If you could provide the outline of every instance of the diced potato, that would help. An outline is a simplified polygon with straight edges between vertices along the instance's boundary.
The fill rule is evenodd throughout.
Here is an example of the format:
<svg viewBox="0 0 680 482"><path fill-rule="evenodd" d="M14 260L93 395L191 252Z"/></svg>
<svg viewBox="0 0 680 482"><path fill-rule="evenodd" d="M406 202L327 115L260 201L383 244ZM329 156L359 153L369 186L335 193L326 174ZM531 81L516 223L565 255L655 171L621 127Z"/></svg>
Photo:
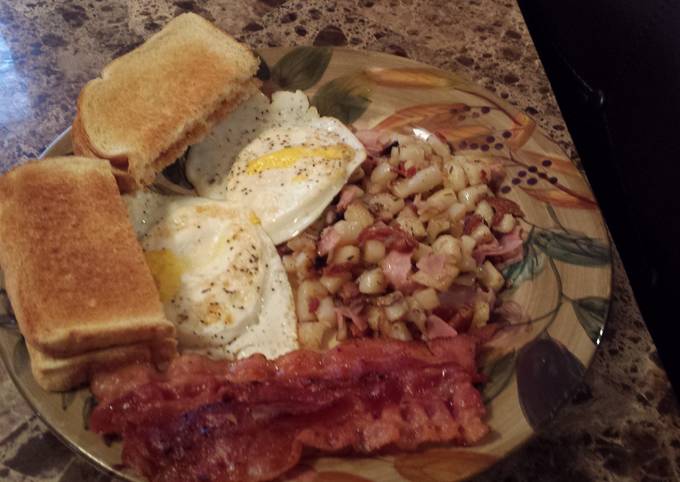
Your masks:
<svg viewBox="0 0 680 482"><path fill-rule="evenodd" d="M454 156L444 163L444 169L448 178L448 184L454 191L458 192L468 187L467 178L460 162L460 156Z"/></svg>
<svg viewBox="0 0 680 482"><path fill-rule="evenodd" d="M414 253L413 258L415 262L417 262L421 259L428 254L432 253L432 247L428 245L423 243L419 243Z"/></svg>
<svg viewBox="0 0 680 482"><path fill-rule="evenodd" d="M489 178L490 180L490 169L486 163L480 160L467 159L467 160L461 163L469 184L472 186L486 183Z"/></svg>
<svg viewBox="0 0 680 482"><path fill-rule="evenodd" d="M486 224L490 226L492 222L494 215L493 209L489 203L485 200L481 200L478 204L474 212L482 218Z"/></svg>
<svg viewBox="0 0 680 482"><path fill-rule="evenodd" d="M438 295L435 289L431 288L426 288L415 292L412 296L416 299L423 309L428 310L433 310L439 306L440 302Z"/></svg>
<svg viewBox="0 0 680 482"><path fill-rule="evenodd" d="M354 245L346 245L339 248L335 253L333 257L333 263L338 264L342 264L347 263L356 264L360 262L361 258L361 253L359 247Z"/></svg>
<svg viewBox="0 0 680 482"><path fill-rule="evenodd" d="M488 226L484 224L480 224L471 231L470 235L476 242L476 244L480 245L486 243L491 242L495 239L493 235Z"/></svg>
<svg viewBox="0 0 680 482"><path fill-rule="evenodd" d="M383 309L379 307L375 306L369 306L367 310L367 321L371 330L375 331L375 332L379 331L380 324L386 320L385 314Z"/></svg>
<svg viewBox="0 0 680 482"><path fill-rule="evenodd" d="M505 282L503 276L490 261L486 260L481 266L477 274L477 277L483 286L496 292L500 291Z"/></svg>
<svg viewBox="0 0 680 482"><path fill-rule="evenodd" d="M406 206L401 210L396 219L396 221L400 228L414 236L415 238L420 239L424 238L427 235L425 227L421 221L410 206Z"/></svg>
<svg viewBox="0 0 680 482"><path fill-rule="evenodd" d="M471 256L474 249L477 243L476 243L475 239L467 235L464 235L460 237L462 252L463 256Z"/></svg>
<svg viewBox="0 0 680 482"><path fill-rule="evenodd" d="M427 232L428 238L430 242L434 241L440 233L450 230L450 222L446 216L439 216L431 219L427 224Z"/></svg>
<svg viewBox="0 0 680 482"><path fill-rule="evenodd" d="M394 216L404 208L405 204L404 200L389 193L385 192L381 192L370 197L367 201L368 207L371 212L380 219L384 221L388 221L394 218Z"/></svg>
<svg viewBox="0 0 680 482"><path fill-rule="evenodd" d="M488 303L483 301L477 300L474 305L473 311L472 327L481 327L487 324L490 317L490 307Z"/></svg>
<svg viewBox="0 0 680 482"><path fill-rule="evenodd" d="M326 297L328 293L324 286L317 280L305 280L299 285L296 296L296 309L299 322L307 322L316 321L317 319L315 312L310 310L310 305L312 304L312 300L316 299L318 303L322 298Z"/></svg>
<svg viewBox="0 0 680 482"><path fill-rule="evenodd" d="M333 300L330 296L326 296L320 300L319 306L316 311L316 316L319 322L325 324L330 327L336 326L337 322L335 308Z"/></svg>
<svg viewBox="0 0 680 482"><path fill-rule="evenodd" d="M358 281L359 291L364 294L381 294L387 289L387 281L381 268L375 268L364 272L359 276Z"/></svg>
<svg viewBox="0 0 680 482"><path fill-rule="evenodd" d="M324 275L320 277L320 282L327 290L329 292L333 294L337 293L344 283L351 279L351 273L342 273L337 275Z"/></svg>
<svg viewBox="0 0 680 482"><path fill-rule="evenodd" d="M437 166L432 165L418 171L412 177L398 180L400 181L395 182L392 189L395 194L401 198L405 198L411 195L416 194L423 193L433 189L443 182L443 177L440 170Z"/></svg>
<svg viewBox="0 0 680 482"><path fill-rule="evenodd" d="M509 213L505 213L502 217L500 221L495 225L493 227L497 232L506 234L511 232L515 228L516 224L516 220L514 216Z"/></svg>
<svg viewBox="0 0 680 482"><path fill-rule="evenodd" d="M385 244L378 240L372 239L366 241L363 248L364 252L364 261L369 264L376 264L380 262L386 255L386 251Z"/></svg>
<svg viewBox="0 0 680 482"><path fill-rule="evenodd" d="M385 189L387 185L398 177L397 173L389 163L385 162L380 162L371 173L370 180L368 187L368 192L371 194L379 193Z"/></svg>
<svg viewBox="0 0 680 482"><path fill-rule="evenodd" d="M374 221L374 218L364 204L357 199L348 206L345 212L345 220L352 224L354 232L358 232L357 236L366 228L372 225Z"/></svg>
<svg viewBox="0 0 680 482"><path fill-rule="evenodd" d="M485 196L490 194L490 190L488 189L487 185L483 184L468 187L458 192L458 199L461 203L465 205L467 212L473 212L476 208L477 203Z"/></svg>
<svg viewBox="0 0 680 482"><path fill-rule="evenodd" d="M390 322L394 322L400 320L407 314L408 310L408 304L404 298L394 303L385 307L384 311L387 318Z"/></svg>
<svg viewBox="0 0 680 482"><path fill-rule="evenodd" d="M447 213L451 222L456 222L461 221L464 219L467 209L465 205L457 202L451 205L448 209Z"/></svg>
<svg viewBox="0 0 680 482"><path fill-rule="evenodd" d="M435 253L449 255L453 259L455 263L459 262L462 256L462 249L460 240L450 235L441 235L433 242L432 247Z"/></svg>
<svg viewBox="0 0 680 482"><path fill-rule="evenodd" d="M300 322L298 325L298 340L303 348L317 350L321 348L325 334L331 329L328 326L322 323L316 322Z"/></svg>

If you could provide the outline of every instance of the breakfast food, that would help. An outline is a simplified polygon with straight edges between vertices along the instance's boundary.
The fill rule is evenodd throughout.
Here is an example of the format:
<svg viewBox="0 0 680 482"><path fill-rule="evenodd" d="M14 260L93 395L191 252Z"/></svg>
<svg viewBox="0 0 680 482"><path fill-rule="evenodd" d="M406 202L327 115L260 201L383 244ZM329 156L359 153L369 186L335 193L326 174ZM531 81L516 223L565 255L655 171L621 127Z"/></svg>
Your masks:
<svg viewBox="0 0 680 482"><path fill-rule="evenodd" d="M325 348L350 337L379 336L404 340L429 340L481 328L490 320L497 303L496 294L505 284L500 268L523 258L523 244L517 219L523 212L513 201L496 196L493 190L502 178L501 167L483 159L452 153L448 145L433 134L422 140L412 136L394 135L371 147L373 156L353 176L355 181L346 185L338 198L312 226L280 249L295 291L301 343L308 348Z"/></svg>
<svg viewBox="0 0 680 482"><path fill-rule="evenodd" d="M90 81L80 93L76 118L73 125L72 134L75 154L110 160L122 189L131 190L151 183L160 171L179 157L189 145L202 139L211 127L239 104L257 91L259 81L254 78L258 65L257 59L248 49L201 17L188 12L175 18L138 48L112 62L104 68L100 78Z"/></svg>
<svg viewBox="0 0 680 482"><path fill-rule="evenodd" d="M127 198L131 218L135 226L149 266L154 276L167 317L176 325L179 344L184 352L200 353L216 358L241 358L258 352L272 359L297 348L297 324L290 285L275 246L245 207L201 198L179 196L171 197L141 192Z"/></svg>
<svg viewBox="0 0 680 482"><path fill-rule="evenodd" d="M49 381L52 376L63 378L59 373L48 369L52 363L83 365L83 359L74 360L70 357L90 356L98 350L143 343L150 344L174 336L174 327L164 316L153 279L131 226L108 161L77 157L60 157L25 163L0 177L0 261L5 277L5 286L21 331L37 361L32 364L37 380L46 387L69 388L83 377L63 377L70 382ZM117 356L116 361L124 361L125 357Z"/></svg>
<svg viewBox="0 0 680 482"><path fill-rule="evenodd" d="M490 430L482 419L485 413L481 397L473 385L481 380L475 368L475 340L464 335L422 343L366 339L349 341L324 354L300 349L271 362L258 355L236 362L218 362L199 357L182 356L174 360L164 375L147 366L139 365L96 377L92 389L98 403L90 419L90 428L97 433L121 435L123 442L123 461L150 480L167 482L192 480L250 482L274 479L298 463L305 448L334 453L349 449L359 453L369 453L385 448L413 449L428 442L476 443Z"/></svg>
<svg viewBox="0 0 680 482"><path fill-rule="evenodd" d="M28 342L27 347L31 362L31 367L34 378L43 389L50 391L66 391L86 383L97 373L133 363L151 363L157 366L163 366L176 355L177 347L177 341L173 336L156 341L136 343L89 351L79 355L64 357L54 357L35 348Z"/></svg>
<svg viewBox="0 0 680 482"><path fill-rule="evenodd" d="M187 176L194 186L199 195L249 207L254 211L268 235L278 244L290 239L315 221L365 159L367 155L362 144L347 127L335 118L320 117L303 92L274 92L271 102L262 94L254 96L219 124L205 140L190 149L187 162Z"/></svg>

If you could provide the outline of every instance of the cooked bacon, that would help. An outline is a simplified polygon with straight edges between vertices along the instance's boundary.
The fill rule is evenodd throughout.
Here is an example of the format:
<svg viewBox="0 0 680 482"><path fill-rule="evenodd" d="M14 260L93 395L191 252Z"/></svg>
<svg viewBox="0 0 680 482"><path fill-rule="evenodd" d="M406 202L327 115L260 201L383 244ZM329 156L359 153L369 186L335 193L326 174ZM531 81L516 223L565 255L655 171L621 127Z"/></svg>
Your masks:
<svg viewBox="0 0 680 482"><path fill-rule="evenodd" d="M480 215L476 214L470 214L465 217L464 221L463 234L469 235L479 226L484 223L483 219Z"/></svg>
<svg viewBox="0 0 680 482"><path fill-rule="evenodd" d="M183 356L175 360L166 374L159 374L140 364L124 372L97 376L91 388L99 401L90 418L90 427L97 433L122 435L123 461L151 480L168 482L198 480L229 482L269 480L282 474L298 463L304 448L333 452L345 449L365 453L389 447L411 450L427 442L475 443L489 431L482 419L485 411L480 395L473 385L482 379L475 371L476 341L470 337L460 335L424 343L366 339L349 341L323 354L301 349L270 362L259 354L238 362L218 362L197 356Z"/></svg>
<svg viewBox="0 0 680 482"><path fill-rule="evenodd" d="M397 167L392 169L393 170L403 177L409 178L414 176L417 172L418 171L416 167L412 166L408 168L405 167L405 163L403 161L399 163Z"/></svg>
<svg viewBox="0 0 680 482"><path fill-rule="evenodd" d="M327 255L336 247L339 242L341 238L339 233L332 226L328 226L322 231L320 239L317 247L318 253L321 256Z"/></svg>
<svg viewBox="0 0 680 482"><path fill-rule="evenodd" d="M412 283L410 279L412 265L411 262L412 252L404 252L393 249L380 261L380 266L386 278L391 285L398 290L407 290L411 288Z"/></svg>
<svg viewBox="0 0 680 482"><path fill-rule="evenodd" d="M444 320L438 316L434 315L429 315L426 321L426 335L428 340L432 340L438 338L444 338L457 336L458 332Z"/></svg>
<svg viewBox="0 0 680 482"><path fill-rule="evenodd" d="M339 201L336 207L337 211L340 212L344 211L353 201L363 195L363 190L357 186L352 184L347 184L343 189L341 193Z"/></svg>
<svg viewBox="0 0 680 482"><path fill-rule="evenodd" d="M313 297L309 299L308 304L308 310L313 313L317 310L320 304L319 298Z"/></svg>
<svg viewBox="0 0 680 482"><path fill-rule="evenodd" d="M499 242L495 240L493 242L480 245L475 248L472 254L477 263L480 264L488 257L493 258L494 263L498 268L502 268L508 265L523 259L523 241L520 234L520 228L516 227L513 231L502 236Z"/></svg>
<svg viewBox="0 0 680 482"><path fill-rule="evenodd" d="M509 199L501 197L489 196L484 199L490 204L494 211L494 218L493 216L492 226L500 222L500 221L505 214L510 214L516 217L523 217L524 214L519 205Z"/></svg>
<svg viewBox="0 0 680 482"><path fill-rule="evenodd" d="M415 249L418 245L417 240L410 234L397 227L388 226L380 221L366 228L359 234L359 242L362 246L367 240L376 239L382 241L386 246L388 250L396 250L406 252Z"/></svg>
<svg viewBox="0 0 680 482"><path fill-rule="evenodd" d="M348 281L343 284L338 292L338 295L343 302L343 303L348 304L353 300L361 296L361 294L357 285L357 284L351 281Z"/></svg>

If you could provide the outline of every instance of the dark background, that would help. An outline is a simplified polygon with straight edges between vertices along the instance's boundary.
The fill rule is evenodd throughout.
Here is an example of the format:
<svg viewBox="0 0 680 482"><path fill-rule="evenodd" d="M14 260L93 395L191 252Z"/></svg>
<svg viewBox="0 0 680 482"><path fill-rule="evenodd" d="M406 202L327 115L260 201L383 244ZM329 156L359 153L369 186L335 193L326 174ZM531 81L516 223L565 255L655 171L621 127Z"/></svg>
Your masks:
<svg viewBox="0 0 680 482"><path fill-rule="evenodd" d="M677 394L680 387L680 371L678 339L678 318L680 262L680 86L680 2L664 0L561 0L518 0L519 4L585 169L624 264L643 316Z"/></svg>

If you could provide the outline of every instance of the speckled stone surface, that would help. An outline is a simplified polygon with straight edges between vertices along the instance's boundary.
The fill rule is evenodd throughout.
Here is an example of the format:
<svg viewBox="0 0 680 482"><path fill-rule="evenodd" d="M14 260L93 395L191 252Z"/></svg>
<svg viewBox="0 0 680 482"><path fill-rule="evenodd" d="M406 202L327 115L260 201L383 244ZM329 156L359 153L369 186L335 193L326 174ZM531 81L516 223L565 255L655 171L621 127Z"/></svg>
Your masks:
<svg viewBox="0 0 680 482"><path fill-rule="evenodd" d="M253 0L181 1L23 1L0 0L0 167L4 170L21 160L35 156L72 121L77 93L110 59L134 47L178 13L193 9L254 47L303 44L342 45L403 55L449 70L459 71L533 116L550 136L557 140L572 158L577 157L516 4L499 0L410 0L376 1L372 0L312 1ZM486 473L476 477L475 481L653 481L680 480L680 415L678 406L636 306L618 256L614 257L613 299L604 340L580 390L543 433ZM21 398L4 370L0 367L0 481L103 481L108 479L75 456L50 434Z"/></svg>

